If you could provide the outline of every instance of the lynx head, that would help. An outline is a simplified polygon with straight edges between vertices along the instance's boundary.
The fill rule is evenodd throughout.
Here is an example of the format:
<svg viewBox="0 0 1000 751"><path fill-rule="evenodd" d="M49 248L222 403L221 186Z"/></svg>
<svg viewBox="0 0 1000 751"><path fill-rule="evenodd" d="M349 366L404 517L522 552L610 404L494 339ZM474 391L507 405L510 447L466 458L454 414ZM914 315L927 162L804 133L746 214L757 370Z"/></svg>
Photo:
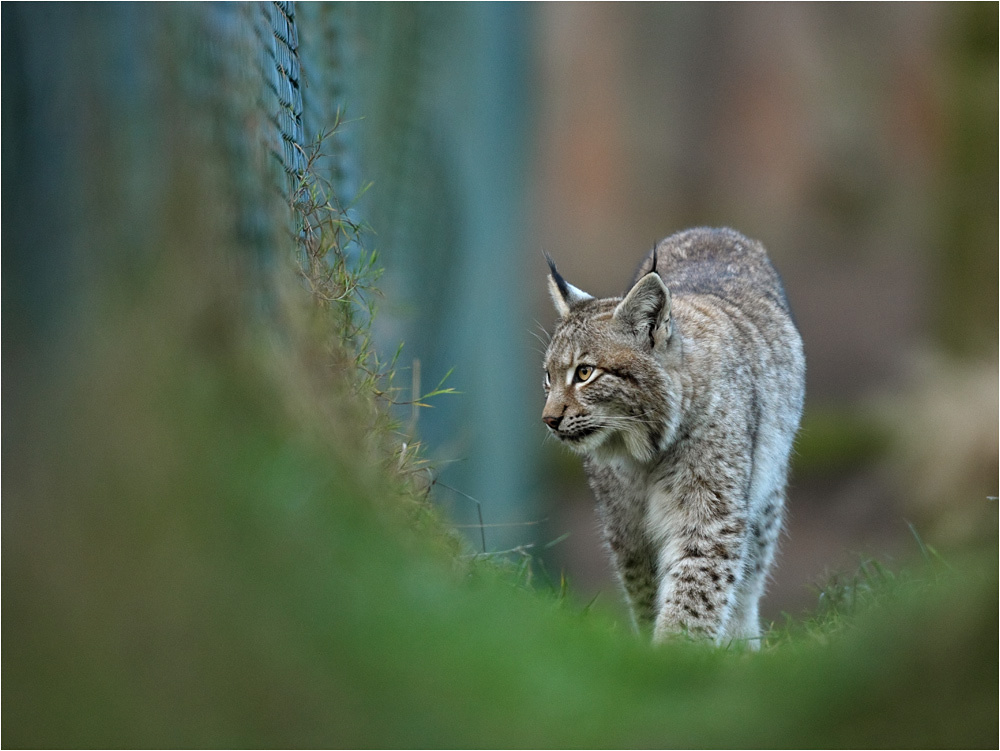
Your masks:
<svg viewBox="0 0 1000 751"><path fill-rule="evenodd" d="M559 317L545 356L544 371L546 403L541 417L553 435L579 454L628 454L640 461L650 461L661 450L675 400L671 396L669 365L673 347L670 293L655 271L640 278L623 298L597 299L566 282L550 260L549 290Z"/></svg>

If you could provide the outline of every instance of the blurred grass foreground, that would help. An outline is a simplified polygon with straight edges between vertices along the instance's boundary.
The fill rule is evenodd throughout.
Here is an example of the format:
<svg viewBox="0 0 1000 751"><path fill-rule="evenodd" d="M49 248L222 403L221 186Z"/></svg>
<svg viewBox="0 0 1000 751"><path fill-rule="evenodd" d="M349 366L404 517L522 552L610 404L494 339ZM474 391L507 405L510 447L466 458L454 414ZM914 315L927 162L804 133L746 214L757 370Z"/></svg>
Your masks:
<svg viewBox="0 0 1000 751"><path fill-rule="evenodd" d="M815 620L779 628L759 654L683 643L651 648L598 612L582 613L547 593L528 590L501 568L471 556L426 505L400 456L364 356L364 295L351 290L353 270L342 261L353 232L311 179L306 149L296 170L272 135L255 79L214 42L222 32L243 40L252 61L257 6L49 8L3 6L3 368L3 746L8 747L782 747L798 746L983 747L997 739L997 590L995 549L889 576L884 571L835 585Z"/></svg>

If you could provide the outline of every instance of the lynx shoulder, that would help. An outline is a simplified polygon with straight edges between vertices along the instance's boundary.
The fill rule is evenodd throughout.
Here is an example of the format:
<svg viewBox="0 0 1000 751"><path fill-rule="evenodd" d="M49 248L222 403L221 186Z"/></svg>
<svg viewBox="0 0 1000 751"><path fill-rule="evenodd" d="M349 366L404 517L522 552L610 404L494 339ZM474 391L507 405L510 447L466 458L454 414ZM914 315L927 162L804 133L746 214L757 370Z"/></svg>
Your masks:
<svg viewBox="0 0 1000 751"><path fill-rule="evenodd" d="M681 631L724 642L746 639L754 647L760 634L758 607L781 532L789 457L803 407L805 364L802 345L779 277L761 244L729 229L701 229L684 231L662 240L644 259L624 297L596 298L566 282L550 261L549 289L559 317L544 359L545 404L542 419L553 435L582 457L603 525L604 537L639 629L651 630L656 641Z"/></svg>

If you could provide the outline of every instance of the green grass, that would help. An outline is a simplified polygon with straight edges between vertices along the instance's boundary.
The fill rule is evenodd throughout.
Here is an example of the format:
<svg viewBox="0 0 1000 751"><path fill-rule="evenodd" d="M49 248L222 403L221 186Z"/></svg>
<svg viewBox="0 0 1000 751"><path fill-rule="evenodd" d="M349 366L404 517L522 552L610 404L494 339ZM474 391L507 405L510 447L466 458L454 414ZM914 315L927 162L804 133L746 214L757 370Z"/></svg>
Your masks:
<svg viewBox="0 0 1000 751"><path fill-rule="evenodd" d="M363 323L352 297L321 290L322 305L286 272L272 280L276 304L262 309L253 277L210 245L165 243L141 290L121 294L114 278L95 284L90 318L69 323L59 342L41 342L18 369L17 400L6 400L3 565L3 745L9 747L863 747L986 746L997 740L997 561L995 548L891 572L873 565L828 587L815 617L775 628L760 653L681 642L653 648L601 610L570 605L563 585L532 587L526 556L505 565L464 548L426 500L419 454L404 456L384 400L395 398L383 367L371 361ZM348 289L353 267L344 266L328 283Z"/></svg>

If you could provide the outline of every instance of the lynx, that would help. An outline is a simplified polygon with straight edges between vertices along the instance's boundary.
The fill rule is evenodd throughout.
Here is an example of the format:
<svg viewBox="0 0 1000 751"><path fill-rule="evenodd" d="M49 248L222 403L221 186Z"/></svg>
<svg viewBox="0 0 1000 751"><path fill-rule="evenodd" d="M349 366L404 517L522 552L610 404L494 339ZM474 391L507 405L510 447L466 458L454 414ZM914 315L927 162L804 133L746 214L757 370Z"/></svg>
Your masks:
<svg viewBox="0 0 1000 751"><path fill-rule="evenodd" d="M598 299L565 282L550 258L549 290L559 317L545 355L543 421L554 436L582 457L614 566L626 593L636 627L658 641L683 632L724 644L742 640L755 648L761 636L758 609L783 523L785 487L790 453L803 407L805 362L802 345L781 282L762 245L730 229L697 228L662 239L644 259L626 296Z"/></svg>

